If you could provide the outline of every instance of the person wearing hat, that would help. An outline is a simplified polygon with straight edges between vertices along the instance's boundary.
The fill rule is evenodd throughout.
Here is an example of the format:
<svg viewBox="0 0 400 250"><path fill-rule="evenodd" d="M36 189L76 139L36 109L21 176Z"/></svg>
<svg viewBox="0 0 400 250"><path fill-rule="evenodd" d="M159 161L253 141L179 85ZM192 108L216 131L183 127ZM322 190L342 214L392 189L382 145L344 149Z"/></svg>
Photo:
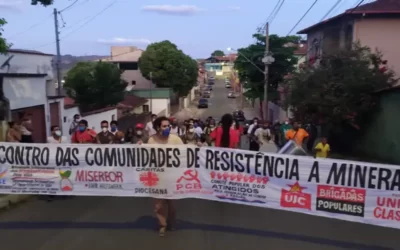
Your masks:
<svg viewBox="0 0 400 250"><path fill-rule="evenodd" d="M140 144L147 143L149 138L149 137L146 132L142 123L137 123L135 127L135 131L133 136L132 139L132 143L135 144Z"/></svg>

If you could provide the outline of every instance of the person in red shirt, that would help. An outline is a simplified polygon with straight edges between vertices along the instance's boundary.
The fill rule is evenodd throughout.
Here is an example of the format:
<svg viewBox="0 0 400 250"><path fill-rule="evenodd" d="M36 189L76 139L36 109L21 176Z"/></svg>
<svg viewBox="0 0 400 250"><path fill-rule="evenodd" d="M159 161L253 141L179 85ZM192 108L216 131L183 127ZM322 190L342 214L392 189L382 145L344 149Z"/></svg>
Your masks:
<svg viewBox="0 0 400 250"><path fill-rule="evenodd" d="M239 139L240 137L243 133L243 128L244 127L240 126L240 124L238 120L234 120L233 127L238 133L239 135Z"/></svg>
<svg viewBox="0 0 400 250"><path fill-rule="evenodd" d="M226 114L224 115L223 115L220 122L221 122L221 126L214 130L210 135L211 140L215 141L215 146L217 147L232 148L238 148L239 144L239 135L237 131L232 127L234 120L233 121L233 116L230 114Z"/></svg>
<svg viewBox="0 0 400 250"><path fill-rule="evenodd" d="M80 120L78 124L78 129L72 134L71 141L73 143L78 143L82 144L95 143L96 133L94 130L88 128L88 122L85 120Z"/></svg>

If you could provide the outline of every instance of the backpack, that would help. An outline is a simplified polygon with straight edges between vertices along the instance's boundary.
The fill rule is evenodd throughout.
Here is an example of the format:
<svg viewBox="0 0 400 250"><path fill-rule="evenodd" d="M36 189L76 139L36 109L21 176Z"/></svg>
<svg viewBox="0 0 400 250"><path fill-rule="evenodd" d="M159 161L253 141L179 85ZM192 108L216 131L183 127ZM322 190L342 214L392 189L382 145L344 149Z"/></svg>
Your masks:
<svg viewBox="0 0 400 250"><path fill-rule="evenodd" d="M255 132L259 127L259 125L255 125L250 132L250 141L256 141L254 140Z"/></svg>

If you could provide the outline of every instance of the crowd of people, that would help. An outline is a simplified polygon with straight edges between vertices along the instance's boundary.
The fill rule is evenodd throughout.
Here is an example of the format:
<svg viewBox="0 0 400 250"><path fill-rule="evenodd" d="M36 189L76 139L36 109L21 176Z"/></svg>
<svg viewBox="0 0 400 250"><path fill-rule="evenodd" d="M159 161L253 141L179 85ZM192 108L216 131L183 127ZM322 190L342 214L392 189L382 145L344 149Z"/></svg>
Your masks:
<svg viewBox="0 0 400 250"><path fill-rule="evenodd" d="M139 123L123 132L119 130L117 121L109 122L105 120L101 122L101 133L89 128L89 124L77 114L69 127L70 141L62 133L60 127L55 125L51 127L51 135L46 141L50 143L106 144L164 144L173 145L192 144L198 146L209 146L229 148L240 148L241 137L249 140L249 150L258 152L263 144L272 143L276 144L278 148L283 146L287 141L292 140L299 145L303 145L306 139L308 143L313 144L315 140L313 131L308 124L304 129L300 123L287 120L283 123L276 122L275 124L255 118L248 124L241 125L232 114L226 113L217 121L212 116L204 120L192 118L181 122L174 118L168 118L164 116L158 117L153 114L150 121L146 124ZM172 200L160 199L155 199L154 211L159 222L159 235L163 237L168 229L173 230L175 226L175 208ZM32 138L31 115L27 114L23 119L21 124L17 125L11 122L7 134L7 142L33 142ZM330 149L325 138L314 147L317 157L326 157ZM55 197L49 197L50 201Z"/></svg>

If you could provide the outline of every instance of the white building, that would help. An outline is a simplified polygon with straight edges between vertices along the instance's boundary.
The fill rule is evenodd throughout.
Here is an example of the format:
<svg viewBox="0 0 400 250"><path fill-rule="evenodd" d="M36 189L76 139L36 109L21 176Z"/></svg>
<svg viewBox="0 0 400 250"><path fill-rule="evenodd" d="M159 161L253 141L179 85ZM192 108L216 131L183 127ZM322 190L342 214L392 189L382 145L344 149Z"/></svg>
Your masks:
<svg viewBox="0 0 400 250"><path fill-rule="evenodd" d="M5 55L0 55L0 75L3 80L2 89L5 96L10 101L11 116L11 120L19 122L25 113L31 113L34 118L32 122L34 130L33 135L35 142L45 142L46 138L49 134L51 125L61 125L61 117L63 117L63 96L58 95L53 79L53 69L52 65L53 55L36 51L12 49Z"/></svg>

